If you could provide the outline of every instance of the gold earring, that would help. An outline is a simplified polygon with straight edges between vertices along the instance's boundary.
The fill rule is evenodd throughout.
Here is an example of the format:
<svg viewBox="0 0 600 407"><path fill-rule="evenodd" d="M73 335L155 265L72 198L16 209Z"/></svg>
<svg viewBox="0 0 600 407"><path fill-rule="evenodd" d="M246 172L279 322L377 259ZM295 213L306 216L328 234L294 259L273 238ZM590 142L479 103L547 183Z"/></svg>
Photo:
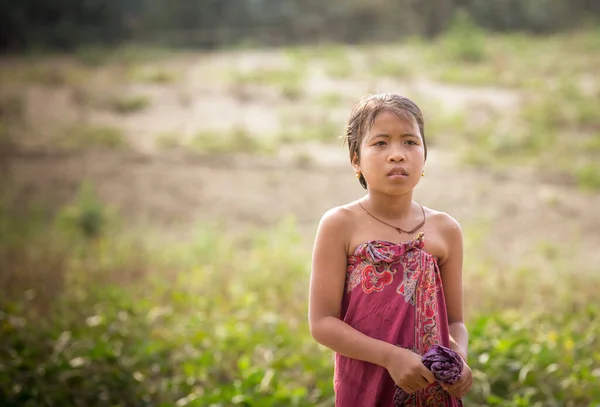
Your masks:
<svg viewBox="0 0 600 407"><path fill-rule="evenodd" d="M360 178L361 174L361 172L359 171L357 172L356 173L356 178Z"/></svg>
<svg viewBox="0 0 600 407"><path fill-rule="evenodd" d="M423 171L421 175L423 178L425 175L425 171Z"/></svg>

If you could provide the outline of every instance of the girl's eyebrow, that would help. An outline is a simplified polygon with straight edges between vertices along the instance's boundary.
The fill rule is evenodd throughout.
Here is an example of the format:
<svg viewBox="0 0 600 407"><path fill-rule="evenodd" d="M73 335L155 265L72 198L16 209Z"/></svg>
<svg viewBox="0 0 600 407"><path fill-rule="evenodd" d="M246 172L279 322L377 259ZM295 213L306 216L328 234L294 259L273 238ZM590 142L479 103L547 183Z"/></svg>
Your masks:
<svg viewBox="0 0 600 407"><path fill-rule="evenodd" d="M370 138L374 139L380 137L388 138L392 137L389 134L385 133L379 133L374 135ZM409 137L419 138L416 134L412 133L403 133L400 137L404 138Z"/></svg>

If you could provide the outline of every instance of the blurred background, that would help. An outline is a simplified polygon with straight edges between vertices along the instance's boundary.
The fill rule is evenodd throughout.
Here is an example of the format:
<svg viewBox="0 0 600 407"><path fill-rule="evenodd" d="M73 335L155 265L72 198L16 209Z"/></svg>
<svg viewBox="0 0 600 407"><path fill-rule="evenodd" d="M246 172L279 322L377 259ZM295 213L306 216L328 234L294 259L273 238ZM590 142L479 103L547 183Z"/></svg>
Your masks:
<svg viewBox="0 0 600 407"><path fill-rule="evenodd" d="M307 296L312 242L319 218L328 209L360 197L365 193L355 179L341 135L353 104L366 93L397 92L414 100L424 112L429 158L415 197L421 204L449 213L461 223L465 237L465 306L475 384L465 403L470 406L600 406L600 307L597 300L600 284L600 3L592 0L352 0L348 1L282 0L66 0L50 2L25 1L0 3L0 396L0 406L333 406L333 354L311 340L307 324Z"/></svg>

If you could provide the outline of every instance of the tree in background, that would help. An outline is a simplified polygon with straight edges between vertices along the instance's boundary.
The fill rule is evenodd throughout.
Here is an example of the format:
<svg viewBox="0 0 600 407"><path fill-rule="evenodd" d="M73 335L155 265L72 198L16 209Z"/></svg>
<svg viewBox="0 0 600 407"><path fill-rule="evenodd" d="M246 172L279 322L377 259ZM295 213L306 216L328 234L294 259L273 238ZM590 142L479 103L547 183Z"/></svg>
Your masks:
<svg viewBox="0 0 600 407"><path fill-rule="evenodd" d="M209 48L249 41L264 45L324 41L359 42L396 40L408 35L422 35L431 39L445 31L458 7L465 10L483 28L502 31L521 30L539 33L554 32L576 26L591 17L600 17L600 3L594 0L336 0L326 2L315 0L56 0L49 2L42 0L0 1L0 51L22 51L39 48L43 49L70 50L87 44L101 44L108 45L131 40L152 42L164 45Z"/></svg>

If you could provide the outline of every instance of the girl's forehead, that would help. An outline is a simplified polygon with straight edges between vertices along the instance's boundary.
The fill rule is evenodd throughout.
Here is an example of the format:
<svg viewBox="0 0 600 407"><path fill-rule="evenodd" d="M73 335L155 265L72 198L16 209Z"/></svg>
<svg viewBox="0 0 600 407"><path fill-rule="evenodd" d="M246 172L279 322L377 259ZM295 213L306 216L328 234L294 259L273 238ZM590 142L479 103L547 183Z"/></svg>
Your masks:
<svg viewBox="0 0 600 407"><path fill-rule="evenodd" d="M366 129L366 136L372 135L373 130L378 130L389 129L392 127L401 127L415 133L415 135L420 135L419 127L415 118L409 112L402 110L394 111L384 110L379 112L371 119L369 127Z"/></svg>

